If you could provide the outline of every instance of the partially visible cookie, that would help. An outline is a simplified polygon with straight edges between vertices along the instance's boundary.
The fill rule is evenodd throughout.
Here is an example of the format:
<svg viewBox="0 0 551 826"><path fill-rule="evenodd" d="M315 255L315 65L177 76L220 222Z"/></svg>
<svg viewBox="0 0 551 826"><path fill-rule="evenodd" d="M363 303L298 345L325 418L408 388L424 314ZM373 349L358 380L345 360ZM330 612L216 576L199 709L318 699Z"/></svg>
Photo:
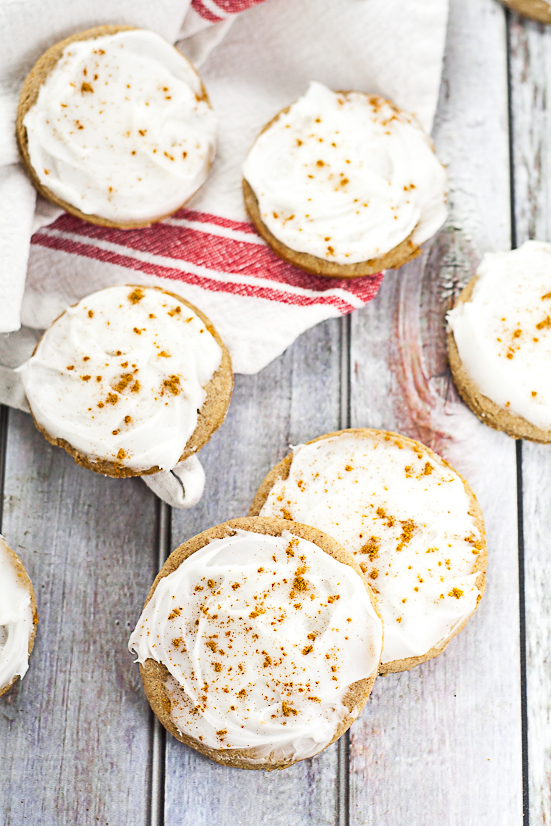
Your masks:
<svg viewBox="0 0 551 826"><path fill-rule="evenodd" d="M294 448L293 452L271 470L260 487L250 509L250 515L281 516L317 527L335 538L356 560L375 593L385 630L385 640L380 669L382 674L407 670L442 653L452 638L458 634L476 609L484 591L487 555L484 525L481 510L469 485L447 462L424 445L399 434L367 429L353 429L328 434Z"/></svg>
<svg viewBox="0 0 551 826"><path fill-rule="evenodd" d="M44 197L77 217L98 225L125 228L146 226L177 211L195 194L206 178L215 153L216 120L199 74L180 52L154 32L126 26L101 26L72 35L49 48L38 60L23 84L17 115L16 132L23 163L34 185Z"/></svg>
<svg viewBox="0 0 551 826"><path fill-rule="evenodd" d="M176 294L157 287L122 285L101 290L86 297L63 313L43 335L31 359L19 368L35 424L48 441L66 450L78 464L105 475L123 477L151 474L171 469L200 450L225 419L233 389L233 373L229 353L209 319L199 310Z"/></svg>
<svg viewBox="0 0 551 826"><path fill-rule="evenodd" d="M526 16L543 23L551 24L551 4L545 0L502 0L503 3L514 11L521 15Z"/></svg>
<svg viewBox="0 0 551 826"><path fill-rule="evenodd" d="M246 209L257 230L281 258L309 272L334 278L351 278L374 274L388 268L397 268L418 255L422 244L438 230L446 217L447 174L435 155L432 143L415 119L381 97L358 92L334 92L313 81L304 96L281 112L265 126L250 150L243 168L243 190Z"/></svg>
<svg viewBox="0 0 551 826"><path fill-rule="evenodd" d="M448 355L454 382L462 398L482 422L515 438L547 443L551 441L551 244L529 241L517 250L486 255L479 266L477 273L461 293L453 310L448 313Z"/></svg>
<svg viewBox="0 0 551 826"><path fill-rule="evenodd" d="M9 547L4 538L0 536L0 697L18 680L24 678L29 666L29 658L33 648L38 618L35 596L31 581L20 559Z"/></svg>
<svg viewBox="0 0 551 826"><path fill-rule="evenodd" d="M137 654L146 695L158 719L173 736L221 764L246 769L282 769L318 753L343 734L364 707L377 674L382 642L382 625L372 595L355 561L330 537L313 528L280 519L251 517L232 520L190 539L173 552L155 580L128 646Z"/></svg>

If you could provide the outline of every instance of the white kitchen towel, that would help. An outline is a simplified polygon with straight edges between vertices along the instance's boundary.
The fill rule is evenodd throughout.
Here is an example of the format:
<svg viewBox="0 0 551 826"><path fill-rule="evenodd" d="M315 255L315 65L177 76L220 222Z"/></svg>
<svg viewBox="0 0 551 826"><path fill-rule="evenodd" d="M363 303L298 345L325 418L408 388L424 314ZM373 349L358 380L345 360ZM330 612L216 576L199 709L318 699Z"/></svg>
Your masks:
<svg viewBox="0 0 551 826"><path fill-rule="evenodd" d="M21 312L22 330L3 337L0 348L0 402L25 409L25 399L10 370L29 356L36 336L30 333L48 326L64 308L94 290L117 283L159 284L177 292L203 310L211 319L230 350L235 372L255 373L284 351L300 333L321 321L363 306L376 295L383 274L349 281L314 277L279 260L258 236L246 218L241 195L241 165L257 133L274 114L305 92L310 80L318 80L335 89L355 89L382 94L416 116L430 132L437 102L445 40L448 0L224 0L94 0L21 0L0 5L0 149L0 166L17 162L12 121L21 82L34 61L49 45L74 31L102 23L125 23L152 29L174 42L199 65L219 122L219 150L209 179L191 203L174 216L145 230L117 230L93 226L53 209L39 200L34 226L46 224L33 236ZM13 237L13 249L6 259L10 266L0 274L0 330L16 330L28 245L21 241L30 223L17 219L18 232L12 232L16 212L27 215L34 198L25 179L20 176L21 194L6 204L0 188L0 240Z"/></svg>

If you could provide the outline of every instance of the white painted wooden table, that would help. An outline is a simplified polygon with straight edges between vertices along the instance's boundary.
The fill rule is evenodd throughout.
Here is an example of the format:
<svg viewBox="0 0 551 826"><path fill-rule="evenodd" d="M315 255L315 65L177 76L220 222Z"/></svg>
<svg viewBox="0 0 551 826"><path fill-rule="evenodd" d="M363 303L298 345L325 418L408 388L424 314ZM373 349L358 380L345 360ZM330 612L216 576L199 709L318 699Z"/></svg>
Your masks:
<svg viewBox="0 0 551 826"><path fill-rule="evenodd" d="M39 631L28 677L0 701L0 821L3 826L108 826L514 826L551 823L551 507L551 448L518 443L479 424L460 402L449 377L444 345L444 315L484 251L505 249L528 238L551 240L551 111L546 97L551 86L551 30L515 18L493 0L452 0L446 63L435 133L437 148L451 175L451 214L446 227L418 261L386 277L377 299L354 317L318 325L258 376L238 377L228 420L203 452L209 491L196 511L169 513L139 481L105 479L77 467L65 453L48 445L25 414L5 410L0 421L3 489L2 530L25 563L35 583L40 615ZM345 426L371 426L401 431L437 449L468 477L484 509L489 539L488 589L475 618L441 657L410 672L379 679L366 709L347 736L317 757L281 773L244 772L218 767L165 735L151 713L126 644L156 571L171 548L201 530L247 512L253 493L269 468L286 454L287 446Z"/></svg>

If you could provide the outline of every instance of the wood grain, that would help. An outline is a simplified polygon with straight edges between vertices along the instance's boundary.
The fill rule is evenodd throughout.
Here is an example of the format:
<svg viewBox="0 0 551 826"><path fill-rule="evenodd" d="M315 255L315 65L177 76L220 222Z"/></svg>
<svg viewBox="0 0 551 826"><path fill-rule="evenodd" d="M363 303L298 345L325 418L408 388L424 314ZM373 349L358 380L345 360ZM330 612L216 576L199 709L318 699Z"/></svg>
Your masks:
<svg viewBox="0 0 551 826"><path fill-rule="evenodd" d="M379 297L352 320L352 425L392 428L425 442L451 462L471 484L483 509L488 533L488 588L478 611L442 656L407 673L379 679L364 714L351 731L350 823L383 826L441 824L448 826L510 825L522 822L522 782L520 705L515 442L482 426L457 397L446 365L444 312L472 274L473 266L484 251L509 247L509 205L505 13L498 5L476 0L452 0L445 74L435 134L437 151L449 170L451 215L447 226L421 260L385 277Z"/></svg>
<svg viewBox="0 0 551 826"><path fill-rule="evenodd" d="M524 443L522 449L522 467L526 628L528 753L530 821L534 826L551 823L551 674L549 666L551 659L551 570L549 564L551 517L549 506L549 493L551 481L551 452L548 446ZM551 121L548 100L551 83L551 29L511 15L510 27L510 64L515 205L514 214L517 246L529 239L551 241L551 147L548 140Z"/></svg>
<svg viewBox="0 0 551 826"><path fill-rule="evenodd" d="M339 320L330 320L307 332L282 356L256 376L237 376L234 396L226 422L200 455L207 475L207 493L197 509L173 513L173 546L209 527L233 517L246 515L255 492L267 471L288 452L289 444L296 444L332 429L339 425L341 400L341 333ZM169 737L167 741L165 819L166 826L235 826L258 823L268 826L334 826L338 804L338 743L330 747L315 759L302 762L282 772L247 772L218 766Z"/></svg>
<svg viewBox="0 0 551 826"><path fill-rule="evenodd" d="M35 584L40 623L28 675L0 701L0 752L2 760L1 822L14 826L33 823L48 826L60 824L138 826L147 822L152 721L138 673L125 646L156 571L155 544L156 504L153 496L140 480L111 480L77 467L66 453L47 444L26 414L10 410L4 490L3 531L26 566Z"/></svg>
<svg viewBox="0 0 551 826"><path fill-rule="evenodd" d="M173 513L172 538L162 509L162 543L156 537L160 509L139 480L108 480L77 468L65 454L47 445L24 414L10 411L5 480L4 532L35 582L41 621L28 675L0 701L0 807L5 824L148 826L239 826L251 824L313 826L521 826L522 788L515 443L481 425L461 403L450 380L444 348L444 314L486 250L506 249L510 242L510 213L506 14L494 0L452 0L445 75L435 134L438 152L451 174L451 217L445 230L423 257L385 278L379 298L351 319L329 321L306 333L289 351L256 376L239 376L227 421L201 454L207 474L207 493L195 511ZM477 614L441 657L410 672L379 679L364 713L351 729L350 749L345 738L318 757L278 774L248 773L218 767L155 729L126 642L159 565L158 554L206 528L245 513L263 475L297 443L348 425L396 429L424 442L447 458L471 483L485 514L489 549L488 588ZM523 446L524 519L531 824L537 826L551 822L551 642L551 575L549 568L551 453L544 445ZM551 76L551 30L510 16L514 192L513 210L518 243L531 236L551 241L551 148L547 99ZM350 787L345 773L350 760Z"/></svg>

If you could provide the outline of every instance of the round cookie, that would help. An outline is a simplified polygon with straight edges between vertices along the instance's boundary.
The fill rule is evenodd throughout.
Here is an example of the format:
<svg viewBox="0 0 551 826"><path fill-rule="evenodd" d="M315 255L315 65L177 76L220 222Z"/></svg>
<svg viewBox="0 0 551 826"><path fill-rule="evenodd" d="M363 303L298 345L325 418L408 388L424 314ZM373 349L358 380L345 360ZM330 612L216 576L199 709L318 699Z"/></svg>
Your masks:
<svg viewBox="0 0 551 826"><path fill-rule="evenodd" d="M234 379L229 352L211 322L199 309L176 294L157 287L124 285L98 291L67 310L45 331L30 360L19 368L35 424L49 442L66 450L79 465L102 474L118 478L153 474L168 469L194 455L205 445L225 419L233 390ZM105 313L99 311L106 298L114 305L112 320L121 313L123 305L127 312L126 328L114 332L114 338L105 339L101 326ZM165 316L151 335L150 347L141 350L149 322L160 310ZM208 348L209 369L202 370L201 359L192 361L197 341ZM59 338L48 351L49 363L42 364L42 350L48 343L51 332ZM178 453L178 440L189 421L195 421L192 431ZM85 331L77 341L71 323L96 327L89 334ZM59 377L64 398L58 396L50 387L52 373ZM149 416L135 416L144 397L151 406ZM136 441L132 431L143 429L147 427L145 447ZM63 421L64 412L72 394L75 406L67 423ZM94 427L92 421L97 416L103 433L92 443ZM111 430L112 417L120 403L125 406ZM151 368L149 360L151 350L156 356L156 366ZM166 406L170 420L158 419ZM58 346L68 339L71 349L67 351ZM63 324L73 331L71 336L58 328ZM157 442L163 446L162 463L157 452ZM73 396L75 391L88 393L81 400ZM141 455L141 466L135 466L135 455ZM190 381L194 381L195 393L191 392ZM185 411L178 415L177 404ZM167 341L172 342L173 348L166 347ZM206 379L201 388L200 376ZM171 325L171 338L166 338ZM186 358L191 347L192 357ZM180 360L174 366L174 356ZM39 379L34 375L35 364ZM87 309L93 303L95 310Z"/></svg>
<svg viewBox="0 0 551 826"><path fill-rule="evenodd" d="M526 16L540 22L547 24L551 24L551 4L545 0L501 0L507 7L521 15Z"/></svg>
<svg viewBox="0 0 551 826"><path fill-rule="evenodd" d="M364 707L376 677L382 643L382 626L371 592L354 560L331 538L317 530L285 520L247 517L232 520L191 538L172 553L152 585L140 619L130 639L128 649L136 651L146 695L158 719L173 736L220 764L246 769L282 769L320 752L343 734Z"/></svg>
<svg viewBox="0 0 551 826"><path fill-rule="evenodd" d="M419 255L421 244L434 234L445 220L447 177L444 169L435 156L432 143L414 119L381 97L357 92L333 92L319 83L312 83L304 96L283 110L264 127L250 151L243 167L243 190L246 209L258 232L282 259L311 273L337 278L352 278L375 274L384 269L397 268ZM366 137L363 143L356 141L359 131Z"/></svg>
<svg viewBox="0 0 551 826"><path fill-rule="evenodd" d="M215 146L215 120L208 96L199 75L185 56L155 33L129 26L104 25L74 34L50 47L37 61L23 84L16 119L16 135L24 166L38 192L51 202L75 216L91 223L109 227L132 228L147 226L176 212L195 194L205 180L214 156ZM83 109L76 109L70 125L61 121L74 104L78 90L70 93L69 77L63 89L59 77L54 91L67 96L69 103L61 103L36 122L43 130L57 115L60 128L42 136L40 160L51 157L53 168L40 170L33 163L27 124L29 111L41 104L41 91L58 66L67 65L72 54L67 47L86 41L99 41L92 53L97 61L106 60L105 38L122 38L122 43L149 62L146 71L158 64L159 82L156 89L142 75L139 97L130 104L132 112L122 111L127 97L114 107L106 88L112 75L121 83L132 77L121 79L118 67L96 65L101 90L93 86L98 76L84 66L79 103ZM86 134L105 116L116 119L103 135L94 135L97 166L89 172L87 165L91 149L74 141L70 152L58 135L67 142L74 135ZM186 106L191 139L183 152L177 141L186 140L179 123L178 139L174 137L175 113L167 110L173 94L179 94L181 107ZM109 147L117 156L105 154L107 143L116 138L128 141L128 147ZM88 109L89 104L93 106L102 90L106 96L97 113ZM199 136L205 145L198 148L198 118L204 121L205 134ZM160 84L184 81L176 92ZM159 131L163 121L174 124L167 135ZM183 84L189 86L191 100L182 100ZM46 175L56 176L55 193ZM72 56L83 63L90 55ZM192 176L189 167L192 162L198 167ZM136 37L145 41L132 45ZM118 130L127 127L128 131L119 135ZM82 150L86 150L79 161L77 154ZM166 193L171 186L169 204ZM122 163L131 164L122 170ZM149 95L150 101L140 99ZM87 192L77 191L82 186Z"/></svg>
<svg viewBox="0 0 551 826"><path fill-rule="evenodd" d="M28 661L34 645L38 620L36 601L32 583L20 559L9 547L4 538L0 536L0 696L7 692L16 681L23 678L28 669Z"/></svg>
<svg viewBox="0 0 551 826"><path fill-rule="evenodd" d="M531 240L515 251L485 255L476 274L462 291L453 310L448 313L447 349L450 366L455 386L464 401L483 423L515 438L544 443L551 443L551 397L547 398L548 373L551 348L549 312L551 308L551 245ZM487 319L465 316L466 311L475 312L474 298L481 312L490 313L491 335L481 329ZM462 348L467 364L461 356Z"/></svg>
<svg viewBox="0 0 551 826"><path fill-rule="evenodd" d="M270 471L259 488L250 509L250 515L278 516L308 523L309 519L354 555L375 593L385 629L385 642L380 669L381 674L408 670L442 653L452 638L461 631L476 608L484 591L487 557L484 527L481 510L469 485L447 462L424 445L399 434L368 429L351 429L324 435L297 448Z"/></svg>

